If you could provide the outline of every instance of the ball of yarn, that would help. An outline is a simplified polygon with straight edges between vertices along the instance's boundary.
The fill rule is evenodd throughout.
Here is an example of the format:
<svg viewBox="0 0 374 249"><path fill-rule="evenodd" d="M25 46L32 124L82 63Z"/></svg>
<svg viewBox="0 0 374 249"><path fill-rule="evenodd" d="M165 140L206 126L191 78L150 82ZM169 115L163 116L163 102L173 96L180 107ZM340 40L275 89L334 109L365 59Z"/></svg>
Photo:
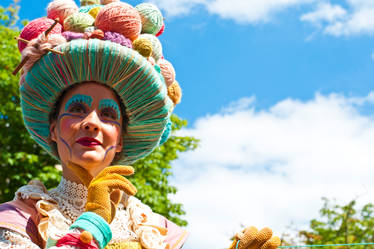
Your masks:
<svg viewBox="0 0 374 249"><path fill-rule="evenodd" d="M43 18L39 18L32 21L27 24L22 30L20 34L20 37L29 41L36 38L42 33L49 29L54 22L54 20L44 17ZM61 34L62 30L62 25L58 23L52 30L49 34ZM20 52L28 45L20 41L18 43L18 47Z"/></svg>
<svg viewBox="0 0 374 249"><path fill-rule="evenodd" d="M85 29L93 25L93 24L95 20L92 16L86 13L82 13L79 12L75 13L66 18L64 22L64 30L78 32L84 32Z"/></svg>
<svg viewBox="0 0 374 249"><path fill-rule="evenodd" d="M168 88L175 80L176 75L175 70L172 64L168 61L164 59L160 59L158 62L158 64L160 67L162 76L164 77L165 82Z"/></svg>
<svg viewBox="0 0 374 249"><path fill-rule="evenodd" d="M80 3L81 6L85 6L97 4L100 4L100 0L81 0Z"/></svg>
<svg viewBox="0 0 374 249"><path fill-rule="evenodd" d="M97 6L93 8L87 13L89 14L94 18L96 19L97 16L102 7L103 6Z"/></svg>
<svg viewBox="0 0 374 249"><path fill-rule="evenodd" d="M108 40L119 44L126 47L131 48L133 47L132 44L131 40L127 38L121 34L114 32L108 31L104 33L104 40Z"/></svg>
<svg viewBox="0 0 374 249"><path fill-rule="evenodd" d="M104 31L110 31L119 33L132 40L135 40L139 35L141 31L141 19L139 14L137 10L130 5L122 2L115 2L106 5L102 8L97 16L95 23L96 27Z"/></svg>
<svg viewBox="0 0 374 249"><path fill-rule="evenodd" d="M77 39L83 39L85 36L85 34L83 33L68 31L66 31L62 33L62 36L65 37L66 40L69 41Z"/></svg>
<svg viewBox="0 0 374 249"><path fill-rule="evenodd" d="M78 12L78 7L74 1L72 0L55 0L51 2L50 2L47 8L47 17L54 20L54 19L59 18L59 23L63 24L65 19L72 14Z"/></svg>
<svg viewBox="0 0 374 249"><path fill-rule="evenodd" d="M135 7L138 11L140 15L142 22L142 33L154 34L154 35L158 33L162 27L163 25L163 17L160 10L154 4L148 3L144 3L140 4Z"/></svg>
<svg viewBox="0 0 374 249"><path fill-rule="evenodd" d="M162 56L162 46L159 40L155 35L149 34L142 34L138 37L140 38L143 38L148 40L151 42L152 46L152 56L155 60L157 63Z"/></svg>
<svg viewBox="0 0 374 249"><path fill-rule="evenodd" d="M152 54L152 44L148 39L142 38L137 38L133 43L133 49L137 51L143 56L147 58L151 56Z"/></svg>
<svg viewBox="0 0 374 249"><path fill-rule="evenodd" d="M119 2L121 0L101 0L101 4L105 5L111 3L115 2Z"/></svg>
<svg viewBox="0 0 374 249"><path fill-rule="evenodd" d="M174 81L168 88L168 94L169 98L173 101L174 105L176 105L180 103L182 96L182 91L180 87L178 82L176 81Z"/></svg>
<svg viewBox="0 0 374 249"><path fill-rule="evenodd" d="M160 36L162 33L163 35L163 33L165 29L165 24L163 21L163 24L161 28L157 34L156 33L156 37Z"/></svg>

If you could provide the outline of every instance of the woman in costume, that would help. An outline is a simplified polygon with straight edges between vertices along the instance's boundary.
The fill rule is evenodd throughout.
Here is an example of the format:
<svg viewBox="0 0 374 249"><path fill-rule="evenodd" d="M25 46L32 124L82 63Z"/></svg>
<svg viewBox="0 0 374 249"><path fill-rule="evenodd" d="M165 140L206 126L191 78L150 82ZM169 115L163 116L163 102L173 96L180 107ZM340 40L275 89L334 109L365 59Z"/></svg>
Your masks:
<svg viewBox="0 0 374 249"><path fill-rule="evenodd" d="M134 196L137 189L124 177L134 173L133 167L113 165L130 165L167 140L170 132L170 115L175 105L180 101L181 94L172 65L162 57L161 45L156 36L163 32L163 18L156 6L149 4L141 4L135 7L122 2L87 0L80 2L83 6L79 9L72 0L55 0L48 5L48 18L43 18L30 22L21 33L19 47L22 52L22 74L20 82L21 105L26 128L37 143L62 163L62 179L57 188L48 191L40 181L32 181L18 190L13 201L0 205L0 248L140 248L150 249L181 248L188 235L186 231L154 212ZM258 230L252 227L238 234L230 248L275 249L279 244L279 239L273 236L270 229Z"/></svg>

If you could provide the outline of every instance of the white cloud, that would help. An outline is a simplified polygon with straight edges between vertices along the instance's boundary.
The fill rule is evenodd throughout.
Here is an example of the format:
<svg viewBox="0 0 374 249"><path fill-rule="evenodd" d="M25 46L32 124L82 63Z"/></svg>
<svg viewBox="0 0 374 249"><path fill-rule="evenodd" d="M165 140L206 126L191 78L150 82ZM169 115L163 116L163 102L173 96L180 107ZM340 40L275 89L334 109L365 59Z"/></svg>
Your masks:
<svg viewBox="0 0 374 249"><path fill-rule="evenodd" d="M313 218L318 217L318 211L322 204L321 197L325 196L343 201L348 201L362 194L360 201L369 202L374 194L374 183L372 179L374 175L374 118L368 114L359 113L360 108L366 108L374 103L374 91L364 97L347 97L337 94L325 96L317 94L314 99L305 102L293 99L286 99L265 110L256 110L254 98L240 100L236 109L234 104L219 113L201 118L189 129L182 130L180 134L194 136L201 139L201 146L194 152L184 153L174 166L175 172L174 184L179 188L175 199L185 205L191 236L185 248L224 248L230 246L229 238L240 229L240 224L272 227L277 235L287 231L286 227L292 223L302 228Z"/></svg>
<svg viewBox="0 0 374 249"><path fill-rule="evenodd" d="M332 5L328 3L320 3L315 11L302 15L301 20L309 22L317 26L321 26L323 22L335 22L343 17L345 17L347 13L347 11L340 6L338 5Z"/></svg>
<svg viewBox="0 0 374 249"><path fill-rule="evenodd" d="M175 0L171 1L167 0L151 0L156 4L169 16L173 16L187 14L197 7L201 7L206 9L212 14L214 14L226 19L231 19L241 23L251 23L266 22L272 19L272 16L288 8L302 5L306 3L312 3L318 0L244 0Z"/></svg>
<svg viewBox="0 0 374 249"><path fill-rule="evenodd" d="M333 5L326 3L319 4L314 11L304 14L301 18L301 20L322 27L324 33L336 36L345 36L365 34L374 34L374 2L371 0L346 0L347 8L344 8L339 5Z"/></svg>

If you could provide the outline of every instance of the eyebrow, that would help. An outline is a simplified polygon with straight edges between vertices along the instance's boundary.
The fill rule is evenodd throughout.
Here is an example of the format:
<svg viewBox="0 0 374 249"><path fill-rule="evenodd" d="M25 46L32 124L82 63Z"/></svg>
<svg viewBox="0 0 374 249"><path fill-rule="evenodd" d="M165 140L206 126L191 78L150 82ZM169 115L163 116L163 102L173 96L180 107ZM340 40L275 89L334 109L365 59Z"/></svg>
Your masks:
<svg viewBox="0 0 374 249"><path fill-rule="evenodd" d="M120 118L121 114L120 109L117 103L112 99L102 99L99 104L99 109L103 109L104 108L109 107L113 108L116 112L117 113L117 117Z"/></svg>
<svg viewBox="0 0 374 249"><path fill-rule="evenodd" d="M93 101L91 96L79 94L75 94L77 95L73 95L66 104L65 107L65 111L67 111L67 110L72 103L86 103L90 108L91 106Z"/></svg>

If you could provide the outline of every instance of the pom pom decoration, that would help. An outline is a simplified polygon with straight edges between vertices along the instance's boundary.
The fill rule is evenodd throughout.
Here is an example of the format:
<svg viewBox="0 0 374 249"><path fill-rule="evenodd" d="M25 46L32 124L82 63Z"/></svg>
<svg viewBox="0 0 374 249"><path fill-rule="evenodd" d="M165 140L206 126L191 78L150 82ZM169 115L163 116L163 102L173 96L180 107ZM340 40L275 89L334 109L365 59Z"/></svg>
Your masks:
<svg viewBox="0 0 374 249"><path fill-rule="evenodd" d="M165 24L163 21L163 25L160 30L156 35L156 37L160 36L162 33L163 35L163 33L165 29Z"/></svg>
<svg viewBox="0 0 374 249"><path fill-rule="evenodd" d="M80 235L80 241L86 244L90 244L93 239L93 237L91 233L87 231L83 231Z"/></svg>
<svg viewBox="0 0 374 249"><path fill-rule="evenodd" d="M152 44L148 39L142 38L138 38L133 42L133 46L134 50L138 51L142 56L147 58L151 56L152 54Z"/></svg>
<svg viewBox="0 0 374 249"><path fill-rule="evenodd" d="M47 17L54 20L54 19L59 18L60 25L61 24L63 24L65 19L72 14L78 12L78 7L74 1L72 0L55 0L51 2L50 2L47 8Z"/></svg>
<svg viewBox="0 0 374 249"><path fill-rule="evenodd" d="M152 56L155 60L157 64L157 62L162 56L162 46L159 40L155 35L149 34L142 34L138 37L140 38L143 38L148 40L151 42L152 46Z"/></svg>
<svg viewBox="0 0 374 249"><path fill-rule="evenodd" d="M130 5L122 2L116 2L105 5L98 14L95 22L95 26L105 32L110 31L119 33L132 40L135 40L139 35L141 31L141 18L137 10Z"/></svg>
<svg viewBox="0 0 374 249"><path fill-rule="evenodd" d="M175 70L172 64L168 61L164 59L160 59L158 62L158 64L160 67L162 76L163 76L167 87L169 87L175 80L176 75Z"/></svg>
<svg viewBox="0 0 374 249"><path fill-rule="evenodd" d="M159 32L163 25L163 17L160 10L154 5L150 3L143 3L141 4L140 4L135 7L138 11L140 15L142 23L142 33L154 34L155 35Z"/></svg>
<svg viewBox="0 0 374 249"><path fill-rule="evenodd" d="M101 0L101 4L105 5L113 2L118 2L121 0Z"/></svg>
<svg viewBox="0 0 374 249"><path fill-rule="evenodd" d="M81 6L86 6L91 5L100 4L100 0L81 0L80 2Z"/></svg>
<svg viewBox="0 0 374 249"><path fill-rule="evenodd" d="M182 96L182 91L180 87L178 82L177 81L173 81L175 82L169 86L168 89L168 94L169 98L173 101L174 105L176 105L180 103Z"/></svg>
<svg viewBox="0 0 374 249"><path fill-rule="evenodd" d="M82 13L79 12L75 13L66 18L64 22L64 30L69 31L80 32L84 32L86 28L92 26L95 20L92 16L86 13Z"/></svg>
<svg viewBox="0 0 374 249"><path fill-rule="evenodd" d="M30 22L25 26L21 32L20 37L26 40L31 41L31 40L36 38L42 33L46 31L54 22L54 20L44 17L43 18L39 18L34 20ZM58 23L51 31L50 34L61 34L62 30L62 25ZM20 41L18 42L18 46L20 53L26 46L26 44Z"/></svg>
<svg viewBox="0 0 374 249"><path fill-rule="evenodd" d="M131 40L125 37L121 34L114 32L113 32L108 31L104 33L104 40L108 40L119 44L126 47L131 48L133 47L132 44Z"/></svg>

